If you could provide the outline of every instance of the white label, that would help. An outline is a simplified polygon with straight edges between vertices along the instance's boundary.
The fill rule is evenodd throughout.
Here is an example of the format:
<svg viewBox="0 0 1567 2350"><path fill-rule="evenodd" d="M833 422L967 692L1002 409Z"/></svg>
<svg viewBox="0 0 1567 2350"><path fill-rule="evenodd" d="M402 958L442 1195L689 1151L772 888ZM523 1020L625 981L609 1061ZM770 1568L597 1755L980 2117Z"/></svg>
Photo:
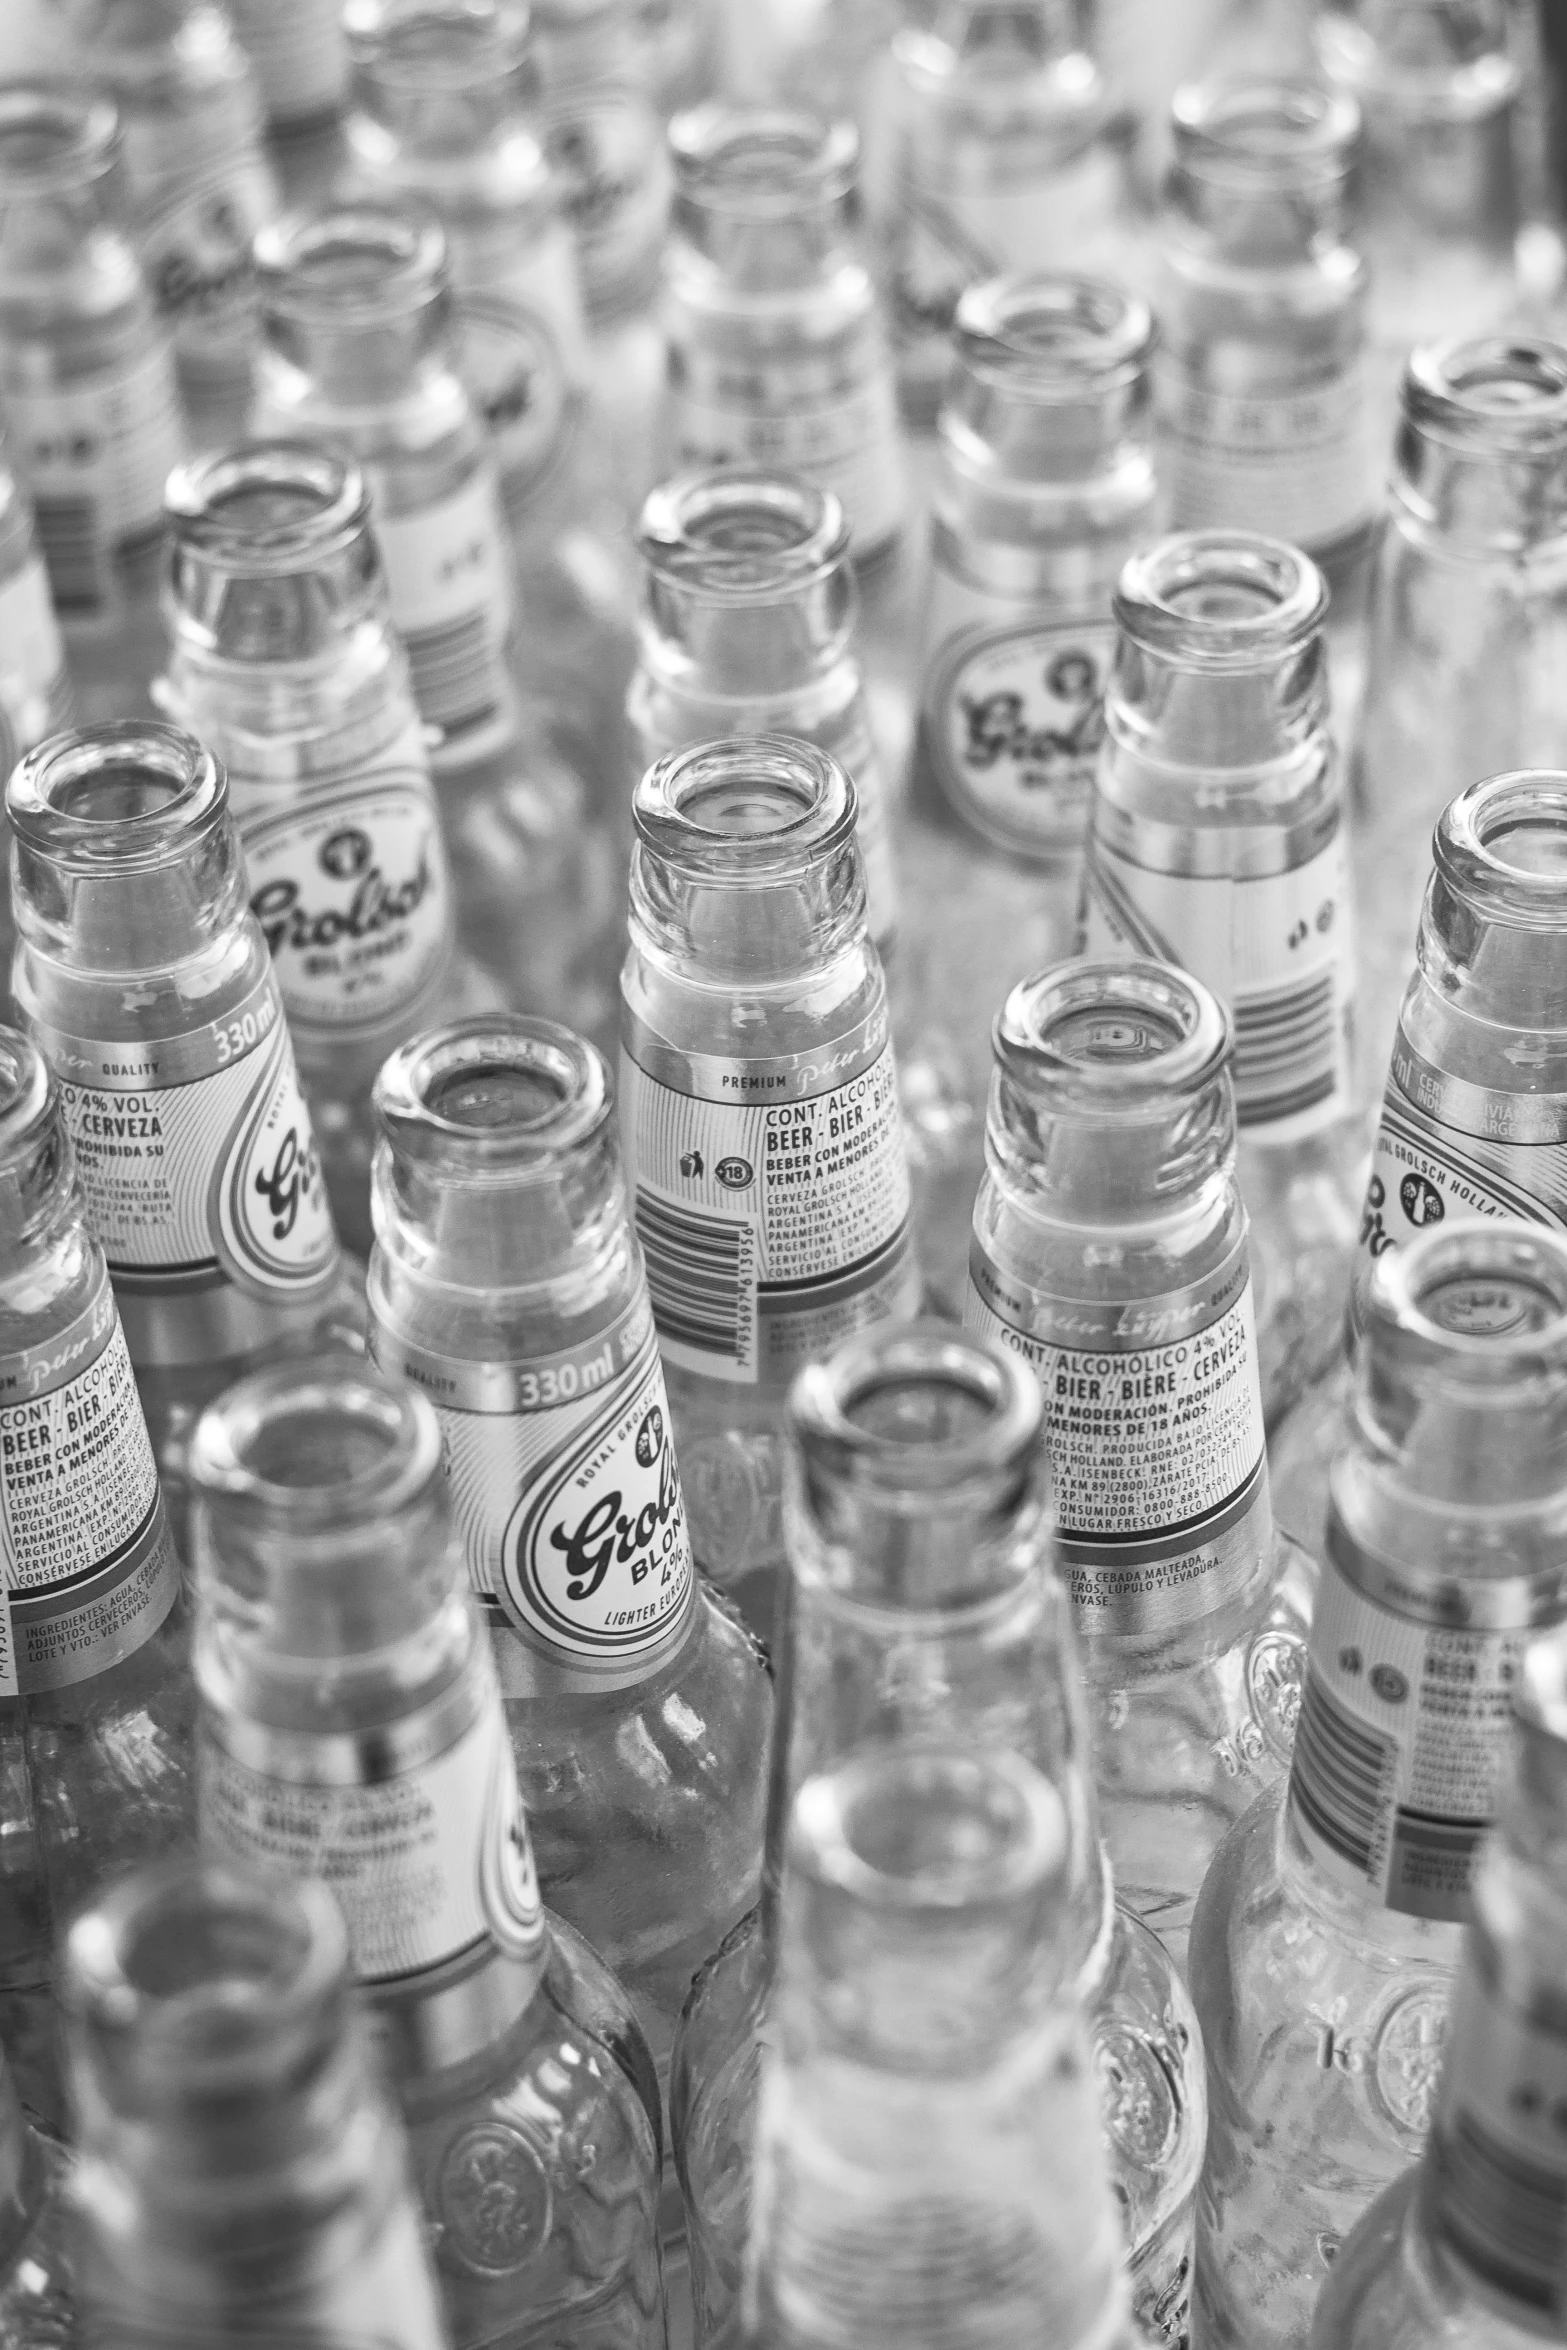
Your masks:
<svg viewBox="0 0 1567 2350"><path fill-rule="evenodd" d="M235 795L255 914L268 941L290 1024L301 1044L362 1036L407 1023L439 984L453 947L453 910L449 877L432 784L421 761L322 789L317 782L275 815L263 814L269 793L240 789Z"/></svg>
<svg viewBox="0 0 1567 2350"><path fill-rule="evenodd" d="M547 1653L619 1673L666 1644L688 1616L695 1592L691 1552L655 1333L645 1294L600 1337L524 1367L458 1359L398 1337L377 1318L371 1321L373 1359L424 1389L438 1409L449 1490L474 1589L499 1600L516 1628Z"/></svg>
<svg viewBox="0 0 1567 2350"><path fill-rule="evenodd" d="M239 151L193 171L183 157L169 156L166 165L178 174L175 184L153 201L140 239L149 285L174 334L182 359L227 367L244 364L255 332L257 297L251 251L254 237L276 211L276 195L269 170L259 153Z"/></svg>
<svg viewBox="0 0 1567 2350"><path fill-rule="evenodd" d="M1442 2240L1493 2288L1524 2309L1549 2315L1559 2314L1567 2244L1567 2031L1562 2030L1558 1965L1553 1964L1535 2013L1511 2002L1529 1991L1528 1979L1496 1979L1471 1936L1453 2003L1446 2065L1427 2163L1431 2205Z"/></svg>
<svg viewBox="0 0 1567 2350"><path fill-rule="evenodd" d="M962 821L1008 851L1026 855L1056 852L1063 840L1080 841L1104 729L1103 696L1115 645L1115 629L1106 617L1015 619L1001 627L967 624L972 605L998 601L978 598L937 563L933 576L927 639L925 721L930 754L941 786Z"/></svg>
<svg viewBox="0 0 1567 2350"><path fill-rule="evenodd" d="M0 1697L69 1686L92 1678L136 1652L163 1622L178 1595L181 1574L166 1519L145 1420L107 1272L102 1266L92 1296L72 1322L45 1343L0 1357Z"/></svg>
<svg viewBox="0 0 1567 2350"><path fill-rule="evenodd" d="M1400 1024L1393 1050L1360 1235L1362 1249L1372 1259L1453 1215L1505 1216L1567 1228L1567 1101L1558 1095L1503 1092L1451 1077L1417 1053Z"/></svg>
<svg viewBox="0 0 1567 2350"><path fill-rule="evenodd" d="M345 92L348 70L347 44L337 0L231 0L231 12L240 39L256 69L270 118L277 123L304 121L333 111Z"/></svg>
<svg viewBox="0 0 1567 2350"><path fill-rule="evenodd" d="M1340 374L1290 393L1237 393L1215 390L1170 356L1156 370L1166 451L1161 478L1169 483L1172 522L1178 527L1247 529L1310 547L1325 545L1368 522L1376 503L1365 372L1358 358Z"/></svg>
<svg viewBox="0 0 1567 2350"><path fill-rule="evenodd" d="M253 1770L224 1748L225 1725L204 1711L198 1789L200 1835L204 1850L219 1858L326 1883L333 1892L347 1924L354 1973L363 1983L382 1984L428 1970L492 1937L521 1956L537 1948L543 1917L531 1848L517 1791L513 1758L487 1653L480 1652L486 1692L476 1719L444 1752L389 1775L346 1785L326 1785Z"/></svg>
<svg viewBox="0 0 1567 2350"><path fill-rule="evenodd" d="M494 471L488 461L476 467L461 490L415 513L375 519L386 569L393 620L407 653L420 714L436 725L459 727L486 716L506 700L505 648L512 615L510 575Z"/></svg>
<svg viewBox="0 0 1567 2350"><path fill-rule="evenodd" d="M743 1062L675 1052L627 1015L621 1064L620 1112L652 1302L664 1359L717 1381L780 1386L807 1360L872 1322L914 1310L919 1288L909 1235L910 1189L885 1007L848 1034L806 1054Z"/></svg>
<svg viewBox="0 0 1567 2350"><path fill-rule="evenodd" d="M562 188L564 208L576 237L583 292L590 313L600 313L627 303L654 280L668 217L671 192L670 168L661 126L641 92L594 90L552 107L547 119L547 155Z"/></svg>
<svg viewBox="0 0 1567 2350"><path fill-rule="evenodd" d="M65 618L96 612L116 599L112 560L120 546L153 538L161 528L163 493L168 474L182 457L183 426L170 345L159 335L136 361L117 374L45 386L23 385L9 372L2 385L7 431L19 474L30 492L55 609Z"/></svg>
<svg viewBox="0 0 1567 2350"><path fill-rule="evenodd" d="M462 302L496 300L515 307L543 325L572 387L581 387L588 381L590 361L575 242L564 218L553 218L539 226L526 242L519 240L516 222L506 215L482 214L448 227L454 274Z"/></svg>
<svg viewBox="0 0 1567 2350"><path fill-rule="evenodd" d="M542 478L560 452L566 429L571 388L562 354L549 322L534 310L495 294L459 298L456 323L459 369L475 407L486 423L502 484L511 495Z"/></svg>
<svg viewBox="0 0 1567 2350"><path fill-rule="evenodd" d="M32 553L11 579L0 586L0 711L17 752L31 747L49 730L51 702L62 681L65 652L51 602L46 568L40 557Z"/></svg>
<svg viewBox="0 0 1567 2350"><path fill-rule="evenodd" d="M337 1272L337 1244L314 1139L274 978L272 973L228 1016L179 1037L144 1042L83 1039L35 1022L36 1038L56 1074L90 1219L117 1283L129 1278L145 1292L180 1294L196 1277L231 1283L254 1296L277 1298L323 1291Z"/></svg>
<svg viewBox="0 0 1567 2350"><path fill-rule="evenodd" d="M885 543L901 526L906 502L894 376L879 356L873 372L861 383L824 399L819 388L820 360L794 367L774 353L729 379L719 365L688 359L687 380L671 392L670 412L679 463L695 468L740 463L797 472L840 498L851 525L851 544L856 554Z"/></svg>
<svg viewBox="0 0 1567 2350"><path fill-rule="evenodd" d="M1271 1527L1253 1305L1244 1241L1214 1277L1184 1293L1117 1306L1050 1297L998 1269L975 1240L964 1312L965 1325L997 1337L1031 1364L1040 1378L1064 1569L1085 1630L1160 1630L1209 1612L1251 1581Z"/></svg>
<svg viewBox="0 0 1567 2350"><path fill-rule="evenodd" d="M1231 1009L1235 1023L1234 1082L1239 1123L1245 1130L1279 1139L1312 1131L1344 1114L1350 1090L1354 967L1347 837L1337 820L1330 840L1314 855L1287 872L1250 878L1172 875L1143 867L1096 835L1090 840L1085 954L1150 956L1178 964L1200 979Z"/></svg>
<svg viewBox="0 0 1567 2350"><path fill-rule="evenodd" d="M1390 1909L1428 1918L1459 1920L1466 1916L1476 1849L1491 1819L1495 1786L1510 1734L1513 1689L1533 1618L1530 1589L1522 1582L1487 1586L1488 1620L1463 1626L1432 1621L1433 1601L1388 1562L1369 1558L1330 1515L1322 1578L1314 1608L1305 1691L1296 1736L1289 1797L1294 1824L1320 1864L1341 1882L1369 1889Z"/></svg>

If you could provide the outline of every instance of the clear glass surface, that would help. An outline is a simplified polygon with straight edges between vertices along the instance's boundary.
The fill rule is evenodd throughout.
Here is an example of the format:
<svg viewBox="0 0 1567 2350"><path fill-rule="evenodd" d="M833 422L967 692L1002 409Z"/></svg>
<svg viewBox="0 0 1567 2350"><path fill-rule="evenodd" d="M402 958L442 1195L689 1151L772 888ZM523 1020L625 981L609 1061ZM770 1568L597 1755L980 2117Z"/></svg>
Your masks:
<svg viewBox="0 0 1567 2350"><path fill-rule="evenodd" d="M16 2350L70 2350L77 2340L77 2316L64 2237L61 2192L65 2167L58 2147L41 2137L24 2116L4 2055L0 2052L0 2337Z"/></svg>

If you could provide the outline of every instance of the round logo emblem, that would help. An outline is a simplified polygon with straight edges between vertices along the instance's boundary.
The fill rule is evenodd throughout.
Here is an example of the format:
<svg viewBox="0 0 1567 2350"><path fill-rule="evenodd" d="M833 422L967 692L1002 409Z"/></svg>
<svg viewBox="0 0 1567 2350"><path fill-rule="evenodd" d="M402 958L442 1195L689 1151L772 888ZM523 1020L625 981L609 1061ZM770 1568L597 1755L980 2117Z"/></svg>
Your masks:
<svg viewBox="0 0 1567 2350"><path fill-rule="evenodd" d="M1424 1177L1416 1172L1410 1172L1403 1177L1400 1186L1400 1203L1407 1221L1418 1229L1441 1222L1445 1214L1445 1203L1439 1190Z"/></svg>
<svg viewBox="0 0 1567 2350"><path fill-rule="evenodd" d="M663 1438L663 1416L659 1407L653 1406L646 1415L635 1439L635 1456L641 1467L648 1468L655 1463L662 1448Z"/></svg>
<svg viewBox="0 0 1567 2350"><path fill-rule="evenodd" d="M718 1181L727 1188L738 1190L748 1187L753 1181L753 1169L749 1161L740 1156L729 1156L719 1162L714 1170Z"/></svg>
<svg viewBox="0 0 1567 2350"><path fill-rule="evenodd" d="M1447 2026L1448 1987L1445 1983L1406 1991L1389 2009L1375 2035L1371 2073L1372 2096L1385 2118L1412 2150L1422 2146L1434 2114Z"/></svg>
<svg viewBox="0 0 1567 2350"><path fill-rule="evenodd" d="M329 834L320 846L319 859L323 870L335 879L348 880L356 878L368 868L373 854L372 844L366 833L355 827L343 827Z"/></svg>
<svg viewBox="0 0 1567 2350"><path fill-rule="evenodd" d="M542 2160L531 2142L519 2130L494 2121L461 2132L450 2144L441 2161L434 2204L442 2224L442 2250L454 2253L470 2268L491 2275L511 2274L536 2259L548 2240L551 2222L551 2187Z"/></svg>

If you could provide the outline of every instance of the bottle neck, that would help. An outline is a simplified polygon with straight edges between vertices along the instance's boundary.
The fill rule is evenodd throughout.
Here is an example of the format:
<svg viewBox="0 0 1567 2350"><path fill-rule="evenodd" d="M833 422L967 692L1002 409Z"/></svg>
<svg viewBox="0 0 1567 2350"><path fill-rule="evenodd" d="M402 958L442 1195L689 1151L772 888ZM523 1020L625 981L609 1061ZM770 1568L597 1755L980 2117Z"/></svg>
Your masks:
<svg viewBox="0 0 1567 2350"><path fill-rule="evenodd" d="M805 689L849 656L858 600L846 560L795 590L781 589L772 597L753 592L725 597L721 577L711 585L655 569L650 574L645 595L644 658L650 671L672 689L715 698L756 699L787 696Z"/></svg>
<svg viewBox="0 0 1567 2350"><path fill-rule="evenodd" d="M378 1244L411 1284L445 1293L449 1311L474 1310L507 1294L602 1296L606 1275L618 1264L631 1287L629 1212L613 1129L607 1126L551 1167L534 1166L508 1180L491 1168L476 1167L465 1177L447 1153L436 1163L395 1145L383 1147L376 1161L374 1184Z"/></svg>
<svg viewBox="0 0 1567 2350"><path fill-rule="evenodd" d="M1347 175L1326 177L1306 171L1279 170L1270 180L1252 174L1241 186L1221 171L1178 156L1168 187L1169 223L1177 244L1245 270L1267 272L1313 264L1320 267L1345 246L1349 212Z"/></svg>

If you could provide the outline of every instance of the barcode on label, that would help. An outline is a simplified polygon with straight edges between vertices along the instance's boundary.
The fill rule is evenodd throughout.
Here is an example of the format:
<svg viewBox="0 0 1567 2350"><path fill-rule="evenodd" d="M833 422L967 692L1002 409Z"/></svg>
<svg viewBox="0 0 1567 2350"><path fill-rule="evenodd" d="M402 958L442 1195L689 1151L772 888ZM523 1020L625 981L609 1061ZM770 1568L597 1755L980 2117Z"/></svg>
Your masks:
<svg viewBox="0 0 1567 2350"><path fill-rule="evenodd" d="M416 698L422 716L432 724L467 727L498 712L505 691L499 654L492 637L489 613L481 608L442 624L406 631L405 640Z"/></svg>
<svg viewBox="0 0 1567 2350"><path fill-rule="evenodd" d="M60 497L43 490L34 497L38 537L45 559L55 610L63 616L99 611L107 600L109 588L97 501L88 497Z"/></svg>
<svg viewBox="0 0 1567 2350"><path fill-rule="evenodd" d="M1233 1004L1236 1034L1234 1072L1238 1115L1242 1126L1270 1124L1299 1115L1334 1097L1344 1079L1341 1064L1341 1018L1336 970L1328 968L1299 983L1265 993L1238 995Z"/></svg>
<svg viewBox="0 0 1567 2350"><path fill-rule="evenodd" d="M1333 1850L1363 1874L1370 1876L1373 1849L1396 1762L1396 1746L1341 1708L1309 1665L1295 1743L1289 1796L1308 1826Z"/></svg>
<svg viewBox="0 0 1567 2350"><path fill-rule="evenodd" d="M755 1359L755 1294L752 1235L748 1225L693 1212L638 1188L634 1215L645 1258L650 1299L660 1339L738 1364Z"/></svg>

